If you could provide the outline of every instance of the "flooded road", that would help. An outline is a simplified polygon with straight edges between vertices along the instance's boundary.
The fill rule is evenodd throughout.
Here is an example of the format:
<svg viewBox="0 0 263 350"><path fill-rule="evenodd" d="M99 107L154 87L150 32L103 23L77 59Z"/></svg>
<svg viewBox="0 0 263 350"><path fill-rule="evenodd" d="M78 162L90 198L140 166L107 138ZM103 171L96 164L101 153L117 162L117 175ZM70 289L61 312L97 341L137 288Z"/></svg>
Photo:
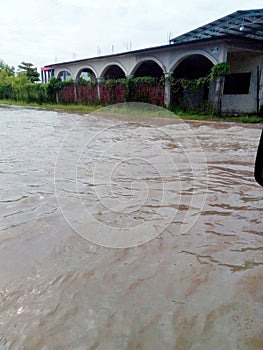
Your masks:
<svg viewBox="0 0 263 350"><path fill-rule="evenodd" d="M157 114L139 117L132 113L125 116L118 116L102 111L92 115L76 115L19 108L1 108L0 115L0 349L36 349L161 350L220 350L263 350L263 189L255 183L253 176L254 161L262 126L217 122L183 122Z"/></svg>

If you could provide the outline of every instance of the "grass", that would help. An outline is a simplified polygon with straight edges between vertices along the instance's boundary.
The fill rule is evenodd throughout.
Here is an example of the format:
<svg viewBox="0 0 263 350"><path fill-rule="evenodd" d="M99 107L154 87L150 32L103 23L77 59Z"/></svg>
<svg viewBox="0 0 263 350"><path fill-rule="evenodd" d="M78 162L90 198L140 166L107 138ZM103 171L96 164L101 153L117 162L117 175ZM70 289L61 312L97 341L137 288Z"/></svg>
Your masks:
<svg viewBox="0 0 263 350"><path fill-rule="evenodd" d="M248 123L263 123L263 118L262 116L252 115L233 115L235 116L229 115L221 115L221 116L214 114L206 114L191 112L183 112L179 110L173 111L173 112L182 119L191 120L198 120L219 121L235 122Z"/></svg>
<svg viewBox="0 0 263 350"><path fill-rule="evenodd" d="M114 114L127 116L146 117L162 117L167 118L172 117L176 117L176 115L167 109L158 106L145 103L137 102L130 102L126 103L122 103L108 106L104 107L101 111L102 114Z"/></svg>
<svg viewBox="0 0 263 350"><path fill-rule="evenodd" d="M191 112L183 112L180 110L170 111L160 107L148 104L132 103L133 104L127 103L105 107L98 105L63 104L57 104L45 103L41 104L35 103L30 103L12 100L0 100L0 104L12 106L13 105L39 109L82 114L87 114L92 112L101 110L102 113L109 113L123 115L138 115L148 117L146 116L165 117L175 117L177 116L182 119L191 120L226 121L248 123L263 123L263 117L252 115L228 116L220 116L213 114L206 114Z"/></svg>
<svg viewBox="0 0 263 350"><path fill-rule="evenodd" d="M103 107L97 105L96 106L86 105L68 104L67 106L66 104L46 103L41 104L35 103L30 103L21 101L9 100L0 100L0 105L19 106L21 106L29 108L34 108L46 110L59 111L73 113L77 113L84 114L92 112L101 108Z"/></svg>

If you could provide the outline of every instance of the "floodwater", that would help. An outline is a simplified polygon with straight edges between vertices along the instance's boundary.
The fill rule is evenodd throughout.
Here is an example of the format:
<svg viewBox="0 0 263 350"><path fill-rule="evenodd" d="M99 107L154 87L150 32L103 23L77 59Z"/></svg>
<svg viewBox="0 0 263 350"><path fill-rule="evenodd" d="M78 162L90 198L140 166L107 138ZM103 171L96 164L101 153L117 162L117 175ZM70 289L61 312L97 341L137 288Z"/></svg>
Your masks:
<svg viewBox="0 0 263 350"><path fill-rule="evenodd" d="M57 349L142 350L227 350L263 350L263 189L255 183L253 176L254 160L262 126L233 123L205 122L180 122L170 118L146 117L119 117L101 113L83 116L29 109L1 107L0 115L0 349L53 350Z"/></svg>

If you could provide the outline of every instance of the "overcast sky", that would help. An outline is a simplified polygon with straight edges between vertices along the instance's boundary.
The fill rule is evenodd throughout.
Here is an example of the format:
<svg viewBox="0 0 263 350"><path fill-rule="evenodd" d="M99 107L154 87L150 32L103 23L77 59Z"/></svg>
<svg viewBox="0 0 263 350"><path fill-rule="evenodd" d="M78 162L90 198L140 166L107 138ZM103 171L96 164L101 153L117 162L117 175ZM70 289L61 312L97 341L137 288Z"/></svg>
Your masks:
<svg viewBox="0 0 263 350"><path fill-rule="evenodd" d="M0 58L10 65L16 66L22 61L31 62L39 68L47 64L58 62L97 56L98 52L102 55L127 51L131 44L132 49L137 49L166 44L170 31L174 37L208 23L238 10L263 8L262 0L222 0L218 1L204 0L182 0L178 1L168 0L73 0L0 0Z"/></svg>

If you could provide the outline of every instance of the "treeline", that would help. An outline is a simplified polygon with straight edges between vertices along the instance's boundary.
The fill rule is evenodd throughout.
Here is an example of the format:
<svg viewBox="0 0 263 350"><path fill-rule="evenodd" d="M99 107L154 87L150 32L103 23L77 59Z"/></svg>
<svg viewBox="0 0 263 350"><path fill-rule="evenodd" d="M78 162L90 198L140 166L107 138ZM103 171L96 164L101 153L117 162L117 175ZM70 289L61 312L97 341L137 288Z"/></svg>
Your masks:
<svg viewBox="0 0 263 350"><path fill-rule="evenodd" d="M11 77L4 75L0 71L0 99L7 99L19 101L42 103L46 102L50 100L47 93L47 87L42 84L35 84L29 81L25 75L20 75L16 77Z"/></svg>
<svg viewBox="0 0 263 350"><path fill-rule="evenodd" d="M0 99L9 99L18 101L33 102L41 103L45 102L49 100L47 88L44 84L37 83L40 79L36 68L30 63L22 62L18 67L18 72L19 73L15 74L15 68L5 63L4 61L0 60Z"/></svg>

